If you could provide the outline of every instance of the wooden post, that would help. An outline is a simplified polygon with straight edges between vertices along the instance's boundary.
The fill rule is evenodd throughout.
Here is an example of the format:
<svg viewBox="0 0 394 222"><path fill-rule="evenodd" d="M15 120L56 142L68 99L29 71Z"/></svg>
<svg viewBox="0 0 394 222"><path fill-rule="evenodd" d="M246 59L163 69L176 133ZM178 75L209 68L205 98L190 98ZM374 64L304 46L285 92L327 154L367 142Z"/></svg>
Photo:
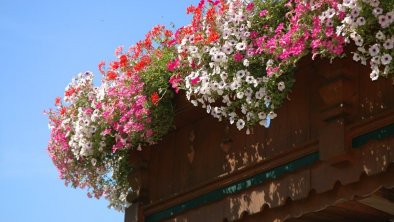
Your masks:
<svg viewBox="0 0 394 222"><path fill-rule="evenodd" d="M347 59L343 61L337 61L334 66L326 62L318 63L318 74L325 78L324 84L320 87L319 92L322 99L321 114L323 125L319 131L319 147L321 160L333 160L336 162L341 162L342 160L334 160L337 157L346 153L349 149L349 145L345 137L346 125L351 121L355 111L354 103L357 98L357 79L356 73L352 73L352 62Z"/></svg>
<svg viewBox="0 0 394 222"><path fill-rule="evenodd" d="M127 201L133 205L126 209L125 216L125 222L144 222L143 209L143 205L147 202L148 196L148 192L146 188L147 187L148 179L147 171L148 163L147 159L145 157L149 155L146 151L132 150L129 156L129 162L131 169L131 171L128 176L128 181L130 186L132 190L127 197ZM147 150L146 148L142 150Z"/></svg>

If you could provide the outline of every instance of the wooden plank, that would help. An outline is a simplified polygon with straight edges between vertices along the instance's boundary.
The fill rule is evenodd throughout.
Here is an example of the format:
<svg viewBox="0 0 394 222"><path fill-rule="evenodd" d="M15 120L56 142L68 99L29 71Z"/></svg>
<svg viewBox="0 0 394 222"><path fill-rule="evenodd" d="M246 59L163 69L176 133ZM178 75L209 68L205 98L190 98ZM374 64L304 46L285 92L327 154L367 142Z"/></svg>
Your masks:
<svg viewBox="0 0 394 222"><path fill-rule="evenodd" d="M382 211L391 215L394 215L394 203L390 202L390 201L379 196L373 195L369 197L364 199L358 200L358 202L376 209Z"/></svg>

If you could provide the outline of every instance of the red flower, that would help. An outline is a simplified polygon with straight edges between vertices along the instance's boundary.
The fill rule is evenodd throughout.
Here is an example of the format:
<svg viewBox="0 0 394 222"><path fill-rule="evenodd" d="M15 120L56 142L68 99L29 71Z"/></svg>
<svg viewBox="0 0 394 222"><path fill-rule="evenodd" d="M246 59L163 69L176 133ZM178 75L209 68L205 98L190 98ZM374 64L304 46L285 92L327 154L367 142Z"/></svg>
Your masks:
<svg viewBox="0 0 394 222"><path fill-rule="evenodd" d="M150 64L151 60L149 56L148 55L144 55L139 62L135 64L134 69L137 73L138 72L144 68L146 66Z"/></svg>
<svg viewBox="0 0 394 222"><path fill-rule="evenodd" d="M197 33L194 38L194 41L197 43L202 41L203 39L203 37L201 33Z"/></svg>
<svg viewBox="0 0 394 222"><path fill-rule="evenodd" d="M119 63L121 67L126 67L128 62L127 56L126 55L122 55L121 57L120 55L120 62Z"/></svg>
<svg viewBox="0 0 394 222"><path fill-rule="evenodd" d="M157 106L160 99L160 98L157 92L153 92L155 93L152 93L151 98L152 103L156 106Z"/></svg>
<svg viewBox="0 0 394 222"><path fill-rule="evenodd" d="M165 30L165 33L164 33L166 37L171 37L173 34L171 30Z"/></svg>
<svg viewBox="0 0 394 222"><path fill-rule="evenodd" d="M219 39L220 36L219 35L216 31L211 29L208 36L208 44L211 43L212 43Z"/></svg>
<svg viewBox="0 0 394 222"><path fill-rule="evenodd" d="M192 5L188 7L187 8L187 14L189 14L194 13L195 9L196 8Z"/></svg>
<svg viewBox="0 0 394 222"><path fill-rule="evenodd" d="M113 80L117 78L117 73L114 71L108 71L107 74L107 80Z"/></svg>
<svg viewBox="0 0 394 222"><path fill-rule="evenodd" d="M113 61L112 63L111 61L110 67L115 70L119 68L119 62Z"/></svg>
<svg viewBox="0 0 394 222"><path fill-rule="evenodd" d="M217 5L221 2L218 0L214 1L212 0L208 0L208 2L216 6Z"/></svg>
<svg viewBox="0 0 394 222"><path fill-rule="evenodd" d="M55 106L60 106L61 104L61 97L56 97L55 100Z"/></svg>
<svg viewBox="0 0 394 222"><path fill-rule="evenodd" d="M77 91L73 88L71 88L65 91L65 96L69 97L70 96L76 92Z"/></svg>
<svg viewBox="0 0 394 222"><path fill-rule="evenodd" d="M103 68L105 65L105 63L106 62L102 61L98 64L98 68L101 74L105 74L105 70L104 72Z"/></svg>
<svg viewBox="0 0 394 222"><path fill-rule="evenodd" d="M63 115L66 113L66 107L62 107L60 111L60 114Z"/></svg>
<svg viewBox="0 0 394 222"><path fill-rule="evenodd" d="M171 46L175 44L177 42L175 41L177 40L173 39L167 42L167 46Z"/></svg>
<svg viewBox="0 0 394 222"><path fill-rule="evenodd" d="M209 8L206 14L206 19L209 24L213 24L215 21L215 17L216 19L215 12L216 14L215 8Z"/></svg>

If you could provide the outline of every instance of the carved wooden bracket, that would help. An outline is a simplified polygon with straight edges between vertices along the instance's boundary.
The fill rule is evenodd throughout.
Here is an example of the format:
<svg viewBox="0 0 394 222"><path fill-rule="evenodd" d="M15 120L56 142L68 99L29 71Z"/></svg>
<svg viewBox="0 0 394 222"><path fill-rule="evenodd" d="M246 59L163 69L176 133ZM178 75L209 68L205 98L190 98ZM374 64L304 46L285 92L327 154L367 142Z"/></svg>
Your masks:
<svg viewBox="0 0 394 222"><path fill-rule="evenodd" d="M325 67L330 69L326 69L320 74L328 80L320 87L319 92L323 102L321 109L321 118L324 123L319 132L320 138L319 137L320 145L320 156L322 160L330 160L334 161L333 165L345 161L343 160L335 160L332 158L346 153L349 147L345 137L345 133L346 124L352 121L352 116L355 112L355 99L357 99L356 85L357 83L348 76L352 75L351 70L341 68L338 70L333 70L334 67Z"/></svg>
<svg viewBox="0 0 394 222"><path fill-rule="evenodd" d="M142 203L146 202L148 197L148 193L146 189L148 182L147 169L148 165L148 161L144 157L144 152L137 150L132 150L129 156L129 162L131 169L131 171L128 176L128 181L130 186L132 190L127 197L127 201L131 203Z"/></svg>
<svg viewBox="0 0 394 222"><path fill-rule="evenodd" d="M228 153L231 148L232 144L232 141L230 137L230 132L229 134L230 129L229 125L225 125L227 126L224 129L224 136L220 144L221 149L226 153Z"/></svg>
<svg viewBox="0 0 394 222"><path fill-rule="evenodd" d="M140 222L144 221L143 214L142 206L138 203L136 203L130 206L130 207L126 209L125 214L125 222Z"/></svg>

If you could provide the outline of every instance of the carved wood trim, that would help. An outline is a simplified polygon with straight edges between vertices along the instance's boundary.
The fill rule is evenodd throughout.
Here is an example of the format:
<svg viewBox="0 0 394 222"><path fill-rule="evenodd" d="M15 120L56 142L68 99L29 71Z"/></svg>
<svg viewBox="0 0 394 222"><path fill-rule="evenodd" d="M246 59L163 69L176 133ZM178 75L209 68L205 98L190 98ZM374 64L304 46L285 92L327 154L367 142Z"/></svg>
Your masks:
<svg viewBox="0 0 394 222"><path fill-rule="evenodd" d="M264 171L269 170L287 163L307 155L314 153L318 151L318 143L315 139L314 141L310 141L299 147L290 152L284 153L277 156L273 158L265 160L264 162L249 166L240 170L234 172L230 174L224 174L207 183L201 184L192 188L186 192L174 195L175 196L150 204L145 206L144 209L145 215L149 215L182 203L192 199L219 188L221 188L234 183L241 180L252 176Z"/></svg>

